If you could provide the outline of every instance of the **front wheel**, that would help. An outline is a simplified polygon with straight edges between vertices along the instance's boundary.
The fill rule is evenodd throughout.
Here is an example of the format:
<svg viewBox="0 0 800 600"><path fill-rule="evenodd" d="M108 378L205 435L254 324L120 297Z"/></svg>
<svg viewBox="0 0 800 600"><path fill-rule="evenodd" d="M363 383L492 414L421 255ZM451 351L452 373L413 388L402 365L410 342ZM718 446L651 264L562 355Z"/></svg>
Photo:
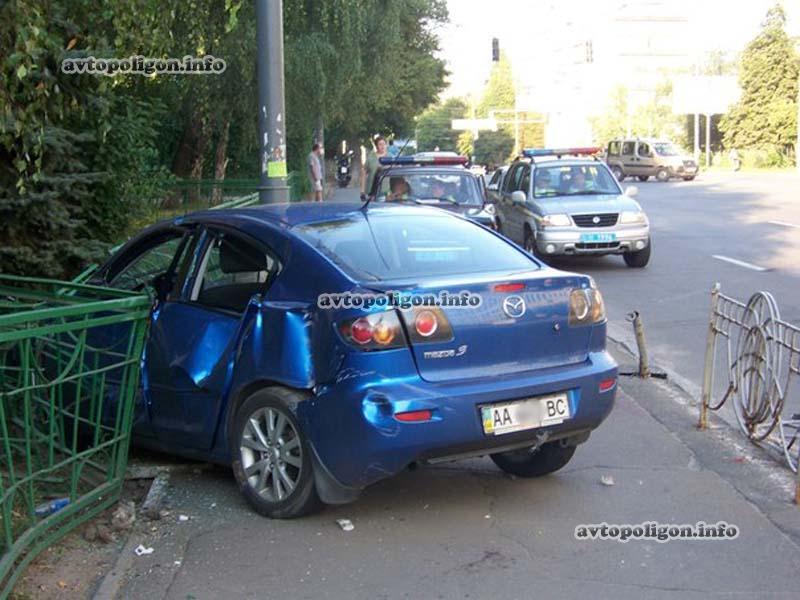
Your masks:
<svg viewBox="0 0 800 600"><path fill-rule="evenodd" d="M538 248L532 231L526 227L524 236L523 247L525 251L539 259L539 260L544 261L544 258Z"/></svg>
<svg viewBox="0 0 800 600"><path fill-rule="evenodd" d="M667 182L669 179L669 171L665 168L660 168L656 173L656 179L660 182Z"/></svg>
<svg viewBox="0 0 800 600"><path fill-rule="evenodd" d="M648 244L644 249L634 252L627 252L623 254L624 261L628 267L635 268L644 268L648 263L651 255L652 241L648 238Z"/></svg>
<svg viewBox="0 0 800 600"><path fill-rule="evenodd" d="M575 445L562 445L560 441L546 443L538 447L509 451L490 455L491 459L502 471L520 477L529 478L540 477L555 472L567 464L574 454L576 449Z"/></svg>
<svg viewBox="0 0 800 600"><path fill-rule="evenodd" d="M266 388L256 392L244 401L235 414L231 435L231 454L233 458L233 471L241 492L256 512L269 518L291 518L303 516L322 507L315 488L310 447L290 407L303 400L297 393L281 388Z"/></svg>

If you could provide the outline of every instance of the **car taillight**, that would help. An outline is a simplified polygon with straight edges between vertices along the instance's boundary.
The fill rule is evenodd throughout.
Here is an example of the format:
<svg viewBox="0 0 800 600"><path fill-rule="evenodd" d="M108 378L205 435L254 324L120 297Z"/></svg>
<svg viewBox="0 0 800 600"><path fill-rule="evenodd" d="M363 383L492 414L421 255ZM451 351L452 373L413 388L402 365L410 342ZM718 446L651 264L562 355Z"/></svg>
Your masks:
<svg viewBox="0 0 800 600"><path fill-rule="evenodd" d="M446 342L453 340L453 333L450 324L443 311L438 308L418 307L402 311L403 317L406 324L409 337L412 343Z"/></svg>
<svg viewBox="0 0 800 600"><path fill-rule="evenodd" d="M438 328L438 322L436 316L433 312L425 310L416 314L414 321L415 331L421 336L427 338L434 334Z"/></svg>
<svg viewBox="0 0 800 600"><path fill-rule="evenodd" d="M339 324L339 330L345 341L358 348L365 351L392 349L405 346L405 340L399 319L395 311L392 310L346 320Z"/></svg>
<svg viewBox="0 0 800 600"><path fill-rule="evenodd" d="M602 296L597 288L584 288L582 289L576 289L571 291L569 301L569 314L568 321L570 325L575 326L595 324L605 320L605 310Z"/></svg>

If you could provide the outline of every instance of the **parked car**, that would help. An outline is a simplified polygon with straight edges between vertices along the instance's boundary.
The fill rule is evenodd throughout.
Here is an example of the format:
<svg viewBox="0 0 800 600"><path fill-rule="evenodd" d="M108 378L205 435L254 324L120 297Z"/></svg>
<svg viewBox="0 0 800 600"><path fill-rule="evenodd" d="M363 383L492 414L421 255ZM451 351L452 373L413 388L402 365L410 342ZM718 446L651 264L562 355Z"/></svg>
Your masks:
<svg viewBox="0 0 800 600"><path fill-rule="evenodd" d="M578 148L574 149L530 149L523 152L524 157L514 162L504 178L500 193L502 200L497 204L499 227L502 233L539 258L569 255L622 255L628 266L641 268L649 263L652 247L648 217L633 198L638 189L630 187L623 191L605 163L596 158L589 158L600 148Z"/></svg>
<svg viewBox="0 0 800 600"><path fill-rule="evenodd" d="M355 203L299 203L201 212L150 227L120 248L93 277L92 284L135 290L151 289L155 298L144 360L141 390L135 408L134 443L231 467L244 497L260 514L277 518L297 517L328 503L353 502L363 488L419 462L436 462L488 454L502 470L523 477L541 476L561 468L613 408L618 367L605 349L606 320L601 296L590 277L551 269L493 232L449 212L413 205L375 202L365 208ZM480 295L479 308L357 306L324 307L319 299L327 294L377 294L391 290L410 295L443 291Z"/></svg>
<svg viewBox="0 0 800 600"><path fill-rule="evenodd" d="M629 176L636 177L643 182L648 180L651 176L655 177L658 181L665 182L672 178L681 178L687 181L693 180L698 172L698 166L693 157L687 156L671 142L653 139L617 139L608 143L605 159L618 181L622 181Z"/></svg>
<svg viewBox="0 0 800 600"><path fill-rule="evenodd" d="M466 167L470 161L467 157L440 152L418 154L413 156L392 158L384 157L380 159L380 168L376 174L370 196L378 202L399 201L431 206L460 214L491 229L496 229L496 209L488 200L483 176L476 174Z"/></svg>

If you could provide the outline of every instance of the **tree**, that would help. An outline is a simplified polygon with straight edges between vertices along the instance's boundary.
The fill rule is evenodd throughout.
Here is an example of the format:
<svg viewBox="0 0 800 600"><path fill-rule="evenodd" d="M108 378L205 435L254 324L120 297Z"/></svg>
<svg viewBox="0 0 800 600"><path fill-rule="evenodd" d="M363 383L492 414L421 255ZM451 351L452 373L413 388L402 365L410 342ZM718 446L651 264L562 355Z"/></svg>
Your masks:
<svg viewBox="0 0 800 600"><path fill-rule="evenodd" d="M785 30L785 13L780 5L775 5L768 12L760 32L747 46L741 56L739 79L742 93L739 101L721 120L719 125L726 147L771 149L784 153L789 152L796 139L797 123L798 61L792 43Z"/></svg>
<svg viewBox="0 0 800 600"><path fill-rule="evenodd" d="M467 111L467 103L461 98L452 98L439 105L430 107L417 119L416 132L417 146L419 151L431 151L438 147L442 150L455 150L458 145L459 137L462 132L452 129L452 120L465 118Z"/></svg>

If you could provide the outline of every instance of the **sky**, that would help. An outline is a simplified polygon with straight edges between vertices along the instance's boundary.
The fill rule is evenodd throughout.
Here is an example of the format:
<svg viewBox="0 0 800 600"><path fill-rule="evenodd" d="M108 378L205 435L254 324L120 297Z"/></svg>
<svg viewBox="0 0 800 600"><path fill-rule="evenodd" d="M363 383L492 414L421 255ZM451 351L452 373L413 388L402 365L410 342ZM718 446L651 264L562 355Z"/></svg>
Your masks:
<svg viewBox="0 0 800 600"><path fill-rule="evenodd" d="M694 65L703 63L711 51L719 51L732 60L757 33L767 12L776 0L672 0L466 0L447 0L451 23L440 28L441 54L450 70L449 86L442 97L461 96L477 101L491 70L491 39L497 36L502 52L510 59L516 83L518 108L547 115L545 136L548 144L588 143L592 140L591 117L607 110L615 87L622 85L627 89L629 106L651 102L656 88L667 77L674 79L674 98L691 99L681 107L704 102L710 95L692 81L675 82L673 72L690 73ZM800 0L781 0L787 16L787 33L800 39ZM719 84L712 105L727 107L739 92L734 77L725 85ZM692 108L691 112L713 112L717 109ZM591 43L592 61L587 61L587 43Z"/></svg>
<svg viewBox="0 0 800 600"><path fill-rule="evenodd" d="M701 56L709 51L718 49L731 53L738 51L756 34L767 10L776 0L667 0L490 0L447 0L451 23L440 30L442 53L451 72L450 87L443 96L460 96L479 93L491 67L491 37L499 37L501 47L524 82L541 79L543 75L528 74L531 70L551 71L553 63L563 62L563 54L581 53L582 48L570 48L585 39L595 39L595 55L603 50L602 38L624 38L637 28L649 27L635 22L637 18L655 15L656 19L684 16L688 20L674 32L664 24L665 37L669 37L672 44L688 54ZM791 35L800 36L800 0L783 0L787 17L787 29ZM614 56L607 61L614 68Z"/></svg>

